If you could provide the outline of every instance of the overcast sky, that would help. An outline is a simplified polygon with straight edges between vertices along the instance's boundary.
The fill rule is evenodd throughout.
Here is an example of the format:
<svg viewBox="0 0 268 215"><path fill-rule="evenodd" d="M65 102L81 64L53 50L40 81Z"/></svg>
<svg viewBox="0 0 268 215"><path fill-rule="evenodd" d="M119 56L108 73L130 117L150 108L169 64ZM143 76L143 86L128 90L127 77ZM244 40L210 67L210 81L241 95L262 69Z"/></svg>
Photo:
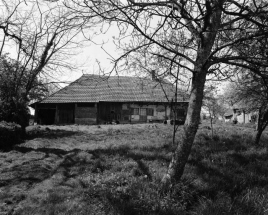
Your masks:
<svg viewBox="0 0 268 215"><path fill-rule="evenodd" d="M116 47L113 42L113 36L115 36L115 31L110 31L103 35L94 36L93 41L84 42L84 46L83 48L79 48L76 52L77 54L70 60L73 64L78 66L78 70L71 74L67 74L67 78L69 75L69 78L73 80L79 77L84 73L97 74L99 74L99 65L106 71L104 72L108 72L112 69L112 65L111 58L109 54L114 57L118 56L120 54L119 53L116 49ZM115 26L113 30L116 30Z"/></svg>

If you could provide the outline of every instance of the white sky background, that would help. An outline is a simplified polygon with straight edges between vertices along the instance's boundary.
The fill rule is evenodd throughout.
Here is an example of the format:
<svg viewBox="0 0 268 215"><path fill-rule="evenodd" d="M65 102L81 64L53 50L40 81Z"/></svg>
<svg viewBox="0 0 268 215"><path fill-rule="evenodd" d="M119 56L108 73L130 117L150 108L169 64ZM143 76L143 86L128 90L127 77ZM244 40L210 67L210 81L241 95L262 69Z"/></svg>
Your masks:
<svg viewBox="0 0 268 215"><path fill-rule="evenodd" d="M99 66L107 73L112 70L113 63L111 62L111 58L107 53L114 57L120 56L117 50L116 52L116 47L112 39L117 29L114 26L114 31L109 31L103 35L95 36L92 41L84 42L84 47L80 48L75 51L77 54L70 59L71 64L78 66L77 71L68 71L64 79L72 81L80 77L83 73L90 74L99 74L100 69Z"/></svg>

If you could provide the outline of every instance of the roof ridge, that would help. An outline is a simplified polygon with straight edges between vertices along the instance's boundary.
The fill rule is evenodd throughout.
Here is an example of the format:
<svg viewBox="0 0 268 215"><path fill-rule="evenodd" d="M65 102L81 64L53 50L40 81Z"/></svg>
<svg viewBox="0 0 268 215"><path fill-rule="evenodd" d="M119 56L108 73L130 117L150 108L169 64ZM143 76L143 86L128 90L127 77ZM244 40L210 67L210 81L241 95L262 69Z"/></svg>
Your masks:
<svg viewBox="0 0 268 215"><path fill-rule="evenodd" d="M149 79L147 77L141 78L142 77L132 76L122 75L124 76L118 75L103 75L89 74L84 74L80 77L86 76L90 76L103 77L123 77L130 78L128 77L133 78Z"/></svg>
<svg viewBox="0 0 268 215"><path fill-rule="evenodd" d="M92 74L83 74L81 77L76 80L77 81L81 79L83 77L93 77L100 78L104 80L109 80L109 78L118 78L119 81L122 78L126 78L134 80L134 79L140 81L148 81L154 83L160 83L158 79L158 82L157 80L153 80L149 77L147 76L143 77L133 76L129 76L123 75L125 76L117 75L102 75L98 74L100 75ZM161 81L162 84L166 84L173 85L169 80L163 79Z"/></svg>

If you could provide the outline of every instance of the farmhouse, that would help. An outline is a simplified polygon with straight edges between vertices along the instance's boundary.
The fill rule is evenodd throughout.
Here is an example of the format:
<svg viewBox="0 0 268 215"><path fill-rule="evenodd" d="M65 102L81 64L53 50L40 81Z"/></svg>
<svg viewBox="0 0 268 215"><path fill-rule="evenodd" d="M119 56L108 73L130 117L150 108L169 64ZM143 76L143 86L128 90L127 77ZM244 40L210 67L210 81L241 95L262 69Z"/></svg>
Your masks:
<svg viewBox="0 0 268 215"><path fill-rule="evenodd" d="M230 109L228 109L224 115L224 118L225 122L229 122L246 123L255 122L256 120L256 113L252 112L248 112L243 108L235 106Z"/></svg>
<svg viewBox="0 0 268 215"><path fill-rule="evenodd" d="M110 76L88 75L82 75L81 77L66 87L53 94L41 101L31 105L35 110L35 122L42 124L98 124L114 122L119 123L133 123L138 122L163 121L168 119L172 119L174 115L172 110L176 110L177 118L184 121L188 104L185 94L178 93L176 105L174 102L174 87L170 82L153 79L122 76Z"/></svg>

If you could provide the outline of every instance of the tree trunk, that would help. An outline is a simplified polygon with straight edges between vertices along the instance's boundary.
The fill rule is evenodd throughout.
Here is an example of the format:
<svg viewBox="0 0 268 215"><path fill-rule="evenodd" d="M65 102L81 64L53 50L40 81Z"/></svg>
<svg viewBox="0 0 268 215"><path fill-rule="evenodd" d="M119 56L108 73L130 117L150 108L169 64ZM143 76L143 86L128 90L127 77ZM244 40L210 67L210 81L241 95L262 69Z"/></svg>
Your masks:
<svg viewBox="0 0 268 215"><path fill-rule="evenodd" d="M175 94L175 105L173 107L174 115L173 119L174 117L173 133L172 147L176 146L175 145L176 132L177 128L176 130L177 113L177 100L178 88L178 84L179 70L179 66L178 68L176 78Z"/></svg>
<svg viewBox="0 0 268 215"><path fill-rule="evenodd" d="M262 112L261 108L259 108L258 113L256 127L256 134L254 142L255 145L259 145L260 138L262 134L262 119L261 121L262 117Z"/></svg>
<svg viewBox="0 0 268 215"><path fill-rule="evenodd" d="M162 184L168 184L172 182L180 179L182 175L187 161L191 151L192 146L198 127L200 120L200 116L206 78L209 67L208 59L210 58L211 51L214 44L215 40L221 21L221 8L224 1L220 0L221 1L212 1L214 5L214 9L212 13L208 13L208 18L204 20L206 28L201 32L197 35L195 35L198 43L198 46L194 69L192 81L192 86L187 115L182 134L182 138L175 151L173 154L168 170L162 180Z"/></svg>
<svg viewBox="0 0 268 215"><path fill-rule="evenodd" d="M260 127L257 131L254 142L255 145L259 145L261 135L262 135L263 130L262 130Z"/></svg>
<svg viewBox="0 0 268 215"><path fill-rule="evenodd" d="M255 145L259 145L260 139L263 131L264 131L268 124L268 110L263 110L260 108L258 113L258 117L257 121L256 132L257 130L254 142Z"/></svg>
<svg viewBox="0 0 268 215"><path fill-rule="evenodd" d="M211 138L213 138L213 121L211 111L209 110L210 117L211 129Z"/></svg>
<svg viewBox="0 0 268 215"><path fill-rule="evenodd" d="M262 121L260 119L261 115L260 117L261 113L261 107L258 111L257 120L255 129L257 132L260 128L260 122Z"/></svg>
<svg viewBox="0 0 268 215"><path fill-rule="evenodd" d="M163 185L180 179L183 173L184 168L190 154L192 146L198 127L200 119L200 115L202 103L204 86L206 77L206 72L202 70L202 72L194 74L192 84L192 90L190 98L186 121L185 122L182 137L182 139L178 145L174 153L166 174L162 180Z"/></svg>

